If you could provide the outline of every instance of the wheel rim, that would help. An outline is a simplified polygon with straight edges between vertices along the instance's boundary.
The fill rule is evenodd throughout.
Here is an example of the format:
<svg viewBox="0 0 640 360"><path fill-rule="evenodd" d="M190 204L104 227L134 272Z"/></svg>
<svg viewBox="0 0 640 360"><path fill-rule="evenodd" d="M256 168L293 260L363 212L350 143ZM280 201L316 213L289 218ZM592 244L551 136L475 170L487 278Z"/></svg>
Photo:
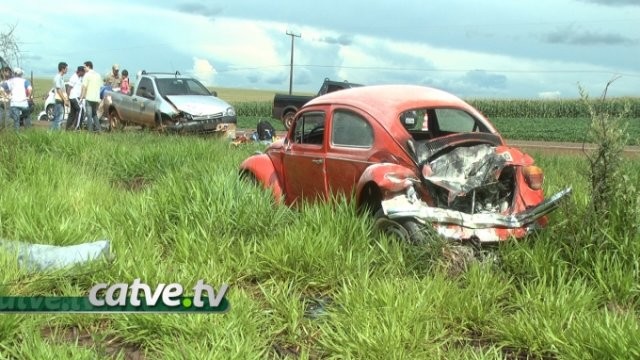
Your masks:
<svg viewBox="0 0 640 360"><path fill-rule="evenodd" d="M49 121L51 121L53 119L54 115L54 110L52 105L48 105L46 109L46 114Z"/></svg>
<svg viewBox="0 0 640 360"><path fill-rule="evenodd" d="M287 130L292 126L294 118L295 113L291 112L290 112L286 114L284 118L284 124Z"/></svg>
<svg viewBox="0 0 640 360"><path fill-rule="evenodd" d="M119 118L118 113L114 110L112 110L109 114L109 122L111 130L119 130L123 128L123 124L121 119Z"/></svg>
<svg viewBox="0 0 640 360"><path fill-rule="evenodd" d="M389 237L394 237L405 241L410 239L410 235L406 229L399 223L395 221L391 220L387 218L381 218L376 220L375 227L379 232Z"/></svg>

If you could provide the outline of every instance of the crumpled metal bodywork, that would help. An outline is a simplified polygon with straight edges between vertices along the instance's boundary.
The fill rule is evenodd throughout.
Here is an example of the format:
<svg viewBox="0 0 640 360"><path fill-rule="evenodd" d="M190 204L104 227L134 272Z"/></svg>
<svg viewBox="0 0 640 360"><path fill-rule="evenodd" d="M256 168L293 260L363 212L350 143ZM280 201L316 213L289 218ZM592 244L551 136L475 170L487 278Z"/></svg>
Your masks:
<svg viewBox="0 0 640 360"><path fill-rule="evenodd" d="M492 242L504 240L511 236L520 237L546 224L546 215L557 208L562 199L571 194L571 188L565 189L543 201L536 198L523 201L519 187L523 183L517 181L519 168L528 163L519 159L520 152L501 146L497 147L486 144L467 147L458 147L428 163L423 164L422 173L423 177L422 182L428 189L433 199L433 204L429 204L418 197L414 186L409 186L404 193L382 201L382 206L385 213L391 219L412 217L424 224L432 223L438 233L446 238L459 240L474 239L484 242Z"/></svg>

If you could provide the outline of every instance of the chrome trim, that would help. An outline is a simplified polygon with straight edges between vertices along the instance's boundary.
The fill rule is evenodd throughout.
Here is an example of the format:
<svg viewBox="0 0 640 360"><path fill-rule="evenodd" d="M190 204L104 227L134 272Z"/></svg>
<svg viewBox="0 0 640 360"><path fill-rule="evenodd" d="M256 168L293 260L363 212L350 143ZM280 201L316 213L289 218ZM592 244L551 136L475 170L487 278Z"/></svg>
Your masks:
<svg viewBox="0 0 640 360"><path fill-rule="evenodd" d="M382 206L386 215L391 219L411 217L423 223L430 222L451 224L473 229L482 229L498 227L503 228L522 228L535 221L554 210L559 206L561 200L568 196L572 191L571 186L555 194L534 207L516 214L505 215L493 213L487 213L469 214L453 210L440 208L432 207L421 201L413 202L404 194L390 199L382 201Z"/></svg>

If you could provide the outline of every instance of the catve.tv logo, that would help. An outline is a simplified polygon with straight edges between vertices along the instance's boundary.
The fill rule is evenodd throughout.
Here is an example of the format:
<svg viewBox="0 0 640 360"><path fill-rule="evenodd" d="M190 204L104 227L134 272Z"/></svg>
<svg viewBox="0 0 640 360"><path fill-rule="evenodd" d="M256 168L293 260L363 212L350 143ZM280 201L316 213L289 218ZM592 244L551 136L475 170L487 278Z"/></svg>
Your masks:
<svg viewBox="0 0 640 360"><path fill-rule="evenodd" d="M107 313L130 312L177 313L220 313L225 312L231 307L226 297L229 285L223 284L217 289L200 279L192 288L193 296L185 296L183 285L176 283L166 284L162 283L153 288L137 278L131 284L123 283L110 284L100 283L95 285L90 289L88 297L49 297L45 296L25 297L0 297L0 312L94 312Z"/></svg>

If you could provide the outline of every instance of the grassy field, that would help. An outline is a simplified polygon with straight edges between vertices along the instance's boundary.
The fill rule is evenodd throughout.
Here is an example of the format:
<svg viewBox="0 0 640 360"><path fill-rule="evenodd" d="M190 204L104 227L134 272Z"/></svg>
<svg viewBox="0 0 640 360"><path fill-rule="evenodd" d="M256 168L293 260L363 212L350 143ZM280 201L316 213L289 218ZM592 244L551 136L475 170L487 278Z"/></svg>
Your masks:
<svg viewBox="0 0 640 360"><path fill-rule="evenodd" d="M172 137L141 133L104 134L28 132L0 132L0 238L47 244L65 245L110 238L115 256L114 263L46 274L26 273L7 253L0 253L0 295L53 295L84 296L94 283L129 283L137 277L150 284L178 282L187 286L202 278L212 284L229 283L230 312L222 315L80 314L0 316L0 358L35 359L62 358L93 359L118 352L145 353L148 359L220 358L256 359L269 358L442 359L548 358L591 359L640 357L640 267L640 219L623 216L639 193L631 188L607 225L595 226L584 219L588 198L584 159L564 156L534 156L546 171L545 189L549 194L571 184L575 191L568 205L552 214L550 227L538 236L494 249L500 261L473 264L465 271L457 271L444 246L412 246L373 236L370 220L360 217L346 203L309 205L298 211L274 205L268 193L236 179L238 164L260 146L232 147L226 142L194 137ZM624 163L632 184L639 183L640 165Z"/></svg>

